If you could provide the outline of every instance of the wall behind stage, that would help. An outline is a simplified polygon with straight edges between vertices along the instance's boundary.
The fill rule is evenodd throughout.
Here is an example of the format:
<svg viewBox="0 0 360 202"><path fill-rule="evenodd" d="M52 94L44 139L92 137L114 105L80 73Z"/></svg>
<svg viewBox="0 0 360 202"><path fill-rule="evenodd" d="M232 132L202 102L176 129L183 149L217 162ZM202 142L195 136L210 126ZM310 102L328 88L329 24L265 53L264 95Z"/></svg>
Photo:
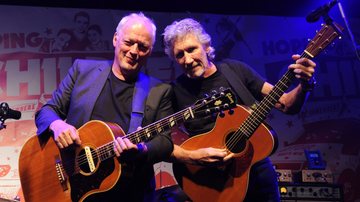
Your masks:
<svg viewBox="0 0 360 202"><path fill-rule="evenodd" d="M21 192L18 170L18 159L22 146L29 137L35 135L34 114L51 96L52 91L56 88L75 58L113 59L112 38L118 20L129 11L85 9L73 9L7 6L0 6L0 102L8 102L11 108L22 112L22 118L18 120L6 119L7 128L0 131L0 197L13 198ZM359 161L360 133L360 66L352 47L349 37L345 32L342 40L338 41L315 59L318 65L316 75L318 83L307 103L300 114L291 116L272 111L267 120L279 136L279 148L270 158L278 168L300 170L306 168L304 149L320 151L329 168L335 176L335 182L343 184L346 201L360 200L360 166ZM186 17L193 17L200 21L212 35L218 58L228 57L242 60L254 67L268 81L275 83L283 74L290 63L291 53L302 53L308 42L320 28L320 22L311 24L305 22L305 18L289 17L252 16L175 13L163 13L147 12L155 21L158 26L158 38L153 54L143 71L144 71L168 83L182 72L164 55L161 43L161 34L165 26L174 20ZM74 28L73 16L80 11L88 12L91 24L97 24L102 30L101 40L103 45L91 47L75 52L67 49L76 42L68 42L63 32ZM155 166L158 188L176 183L172 177L171 164L161 163ZM349 19L356 39L360 38L360 19ZM334 11L335 21L344 24Z"/></svg>

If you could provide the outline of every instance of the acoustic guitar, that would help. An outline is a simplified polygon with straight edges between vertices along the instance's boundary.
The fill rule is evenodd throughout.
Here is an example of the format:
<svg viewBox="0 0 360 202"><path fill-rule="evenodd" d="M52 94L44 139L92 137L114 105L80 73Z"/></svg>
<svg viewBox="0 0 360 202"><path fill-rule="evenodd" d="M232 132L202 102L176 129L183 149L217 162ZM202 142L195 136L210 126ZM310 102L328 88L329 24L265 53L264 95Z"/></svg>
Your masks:
<svg viewBox="0 0 360 202"><path fill-rule="evenodd" d="M79 134L82 144L77 146L73 146L66 149L59 150L51 135L34 136L27 140L22 148L19 159L19 171L21 184L25 200L28 202L51 201L55 202L84 201L91 195L109 190L115 185L121 174L121 163L115 155L113 143L116 137L128 138L134 144L147 141L156 135L177 125L186 120L212 113L232 108L236 106L236 97L230 89L226 89L218 93L198 101L194 105L167 117L153 123L139 130L126 135L120 126L116 124L94 120L88 122L78 129Z"/></svg>
<svg viewBox="0 0 360 202"><path fill-rule="evenodd" d="M179 146L188 150L193 150L210 147L217 148L225 148L236 156L229 164L222 166L204 166L177 164L173 166L175 176L179 184L190 198L195 202L206 201L210 202L215 201L244 201L248 186L250 169L257 162L265 158L271 154L276 146L276 137L270 127L266 126L264 121L271 110L275 105L279 99L290 86L295 79L295 75L292 70L287 70L268 95L257 105L255 109L251 112L246 108L241 106L237 106L232 113L223 113L222 116L218 116L214 127L211 131L190 138ZM337 37L338 37L342 29L338 24L324 25L322 28L310 42L301 57L306 58L313 58Z"/></svg>

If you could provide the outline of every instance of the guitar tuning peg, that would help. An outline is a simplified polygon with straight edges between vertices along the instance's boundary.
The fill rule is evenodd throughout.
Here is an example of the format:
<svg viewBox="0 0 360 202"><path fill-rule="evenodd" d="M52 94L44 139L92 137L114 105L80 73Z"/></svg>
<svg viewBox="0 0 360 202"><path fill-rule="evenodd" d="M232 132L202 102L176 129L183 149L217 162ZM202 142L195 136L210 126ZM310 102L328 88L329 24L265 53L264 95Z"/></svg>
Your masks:
<svg viewBox="0 0 360 202"><path fill-rule="evenodd" d="M213 99L217 99L216 98L217 91L216 90L212 90L211 92L212 96L211 98Z"/></svg>
<svg viewBox="0 0 360 202"><path fill-rule="evenodd" d="M209 94L205 93L204 96L206 98L210 97Z"/></svg>
<svg viewBox="0 0 360 202"><path fill-rule="evenodd" d="M229 109L228 112L229 116L230 115L234 114L234 110L233 109Z"/></svg>
<svg viewBox="0 0 360 202"><path fill-rule="evenodd" d="M219 115L221 118L225 117L225 113L222 111L220 111Z"/></svg>
<svg viewBox="0 0 360 202"><path fill-rule="evenodd" d="M226 89L223 87L219 87L219 91L222 92Z"/></svg>

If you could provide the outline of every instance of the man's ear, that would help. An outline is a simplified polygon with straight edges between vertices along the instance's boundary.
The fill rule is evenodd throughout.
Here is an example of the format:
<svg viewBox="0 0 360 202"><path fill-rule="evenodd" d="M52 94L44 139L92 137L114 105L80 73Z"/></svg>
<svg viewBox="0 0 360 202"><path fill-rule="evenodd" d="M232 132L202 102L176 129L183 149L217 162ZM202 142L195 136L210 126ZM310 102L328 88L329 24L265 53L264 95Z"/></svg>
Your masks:
<svg viewBox="0 0 360 202"><path fill-rule="evenodd" d="M209 60L210 57L210 52L211 50L209 45L206 45L205 52L206 50L206 54Z"/></svg>
<svg viewBox="0 0 360 202"><path fill-rule="evenodd" d="M115 48L117 40L119 40L118 35L117 31L116 33L115 31L113 38L113 45Z"/></svg>

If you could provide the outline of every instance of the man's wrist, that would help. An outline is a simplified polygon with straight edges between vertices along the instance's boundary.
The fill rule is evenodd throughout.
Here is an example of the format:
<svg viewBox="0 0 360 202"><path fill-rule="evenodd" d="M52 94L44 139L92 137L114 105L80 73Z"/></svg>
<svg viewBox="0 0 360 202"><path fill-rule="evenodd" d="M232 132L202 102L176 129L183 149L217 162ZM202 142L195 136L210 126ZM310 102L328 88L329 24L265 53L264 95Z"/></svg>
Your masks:
<svg viewBox="0 0 360 202"><path fill-rule="evenodd" d="M147 153L148 150L146 144L144 143L139 143L137 144L137 148L139 152L140 153Z"/></svg>
<svg viewBox="0 0 360 202"><path fill-rule="evenodd" d="M310 92L314 90L312 89L314 89L316 85L316 81L314 77L315 76L311 77L308 81L301 81L301 87L303 92Z"/></svg>

